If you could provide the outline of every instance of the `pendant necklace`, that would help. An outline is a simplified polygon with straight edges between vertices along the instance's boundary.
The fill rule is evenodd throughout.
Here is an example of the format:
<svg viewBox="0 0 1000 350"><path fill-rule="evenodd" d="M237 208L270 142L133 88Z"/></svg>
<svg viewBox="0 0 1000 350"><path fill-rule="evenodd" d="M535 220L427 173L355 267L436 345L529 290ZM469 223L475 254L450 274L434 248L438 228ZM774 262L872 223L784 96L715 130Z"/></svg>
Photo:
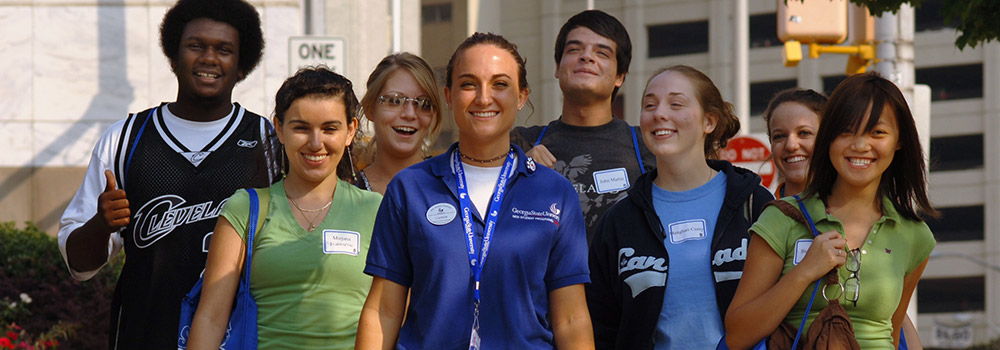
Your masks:
<svg viewBox="0 0 1000 350"><path fill-rule="evenodd" d="M307 231L311 232L317 227L307 213L318 213L323 211L330 207L332 203L333 198L320 208L316 209L304 209L298 206L296 202L290 197L286 194L286 198L288 198L290 202L300 213L305 219L309 225ZM319 221L322 222L322 220Z"/></svg>

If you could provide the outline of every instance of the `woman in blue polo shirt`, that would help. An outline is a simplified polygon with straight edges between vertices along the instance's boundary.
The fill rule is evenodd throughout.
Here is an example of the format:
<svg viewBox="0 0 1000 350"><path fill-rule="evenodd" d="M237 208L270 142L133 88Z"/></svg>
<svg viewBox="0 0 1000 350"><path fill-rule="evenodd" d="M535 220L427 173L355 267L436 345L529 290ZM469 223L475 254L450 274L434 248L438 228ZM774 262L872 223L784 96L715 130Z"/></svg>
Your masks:
<svg viewBox="0 0 1000 350"><path fill-rule="evenodd" d="M377 217L365 273L375 276L362 313L357 341L358 349L407 348L455 349L460 348L515 348L520 349L593 348L592 328L586 305L583 283L589 283L585 230L576 192L565 178L550 169L538 166L508 139L518 111L527 101L529 91L523 60L512 43L498 35L476 33L460 45L447 65L445 95L459 129L459 141L441 155L401 171L388 186Z"/></svg>

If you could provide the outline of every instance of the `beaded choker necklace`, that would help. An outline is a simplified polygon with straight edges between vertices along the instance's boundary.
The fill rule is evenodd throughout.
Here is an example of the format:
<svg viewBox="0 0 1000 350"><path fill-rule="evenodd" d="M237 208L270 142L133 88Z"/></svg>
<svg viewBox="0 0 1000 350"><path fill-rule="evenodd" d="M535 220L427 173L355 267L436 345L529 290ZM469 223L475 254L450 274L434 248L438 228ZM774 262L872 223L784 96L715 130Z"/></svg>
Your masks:
<svg viewBox="0 0 1000 350"><path fill-rule="evenodd" d="M481 163L481 164L490 163L501 160L507 156L510 150L509 150L504 153L496 157L484 160L471 157L465 154L460 151L458 152L461 158L467 160L474 162Z"/></svg>

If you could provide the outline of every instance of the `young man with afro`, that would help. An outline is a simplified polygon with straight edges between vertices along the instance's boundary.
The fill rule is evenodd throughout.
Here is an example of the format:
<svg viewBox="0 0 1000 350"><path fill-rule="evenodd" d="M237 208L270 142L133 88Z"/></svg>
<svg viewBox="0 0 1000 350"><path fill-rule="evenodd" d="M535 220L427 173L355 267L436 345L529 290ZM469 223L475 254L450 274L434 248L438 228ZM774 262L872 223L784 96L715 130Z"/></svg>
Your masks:
<svg viewBox="0 0 1000 350"><path fill-rule="evenodd" d="M76 280L88 280L123 248L126 258L112 301L109 347L113 349L176 349L178 342L178 325L181 300L197 280L204 267L214 224L225 199L238 189L248 187L266 187L278 179L274 132L266 118L248 111L232 100L232 89L260 63L264 44L259 15L251 5L241 0L180 0L165 14L160 30L160 43L179 84L176 99L129 116L113 124L96 144L83 182L61 218L58 241L69 271Z"/></svg>

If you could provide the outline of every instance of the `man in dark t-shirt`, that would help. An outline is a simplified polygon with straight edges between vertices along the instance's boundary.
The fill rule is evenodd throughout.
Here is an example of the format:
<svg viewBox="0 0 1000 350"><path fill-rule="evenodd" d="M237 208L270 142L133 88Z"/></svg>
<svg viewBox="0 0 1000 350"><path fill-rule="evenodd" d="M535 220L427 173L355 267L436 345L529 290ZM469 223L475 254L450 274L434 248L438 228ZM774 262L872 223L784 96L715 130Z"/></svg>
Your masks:
<svg viewBox="0 0 1000 350"><path fill-rule="evenodd" d="M561 117L545 125L515 128L511 134L513 142L523 148L537 162L552 168L570 180L579 195L586 225L588 243L599 218L610 206L625 196L626 191L639 176L655 167L655 158L646 148L637 128L632 128L624 121L612 116L612 100L623 83L631 60L631 42L623 25L613 16L598 10L587 10L572 17L560 28L555 47L556 75L564 97Z"/></svg>

